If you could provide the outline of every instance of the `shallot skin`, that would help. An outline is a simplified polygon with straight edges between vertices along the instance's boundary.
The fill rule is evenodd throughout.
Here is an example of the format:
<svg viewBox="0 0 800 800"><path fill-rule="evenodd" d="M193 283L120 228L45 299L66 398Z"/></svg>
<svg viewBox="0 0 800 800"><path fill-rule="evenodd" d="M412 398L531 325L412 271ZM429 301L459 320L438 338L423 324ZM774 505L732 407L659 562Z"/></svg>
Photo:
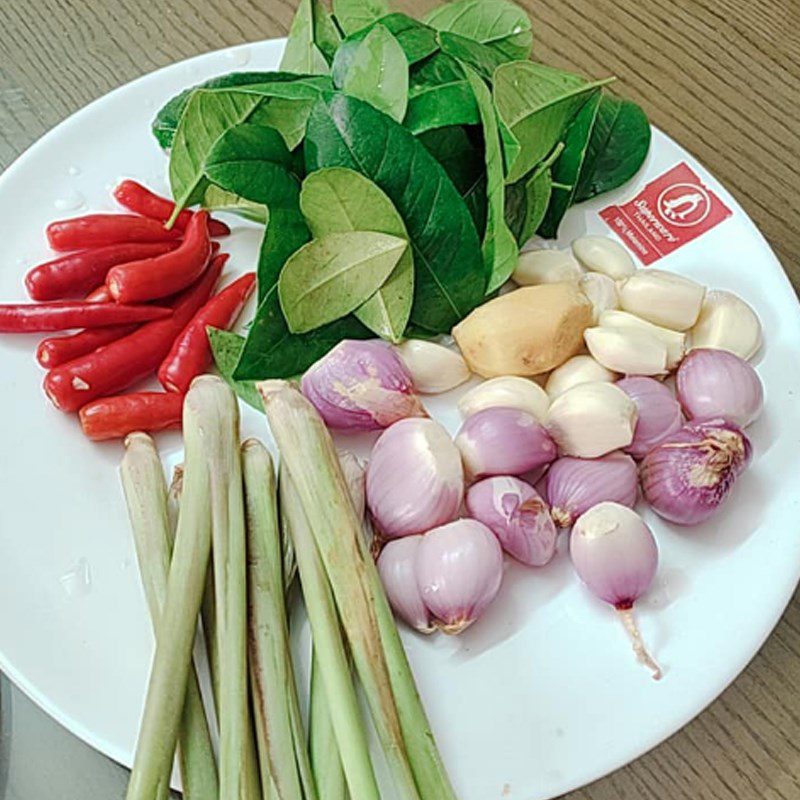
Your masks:
<svg viewBox="0 0 800 800"><path fill-rule="evenodd" d="M460 454L449 435L438 423L430 419L413 418L399 421L381 434L374 447L367 467L366 480L367 503L380 535L387 539L422 533L431 528L448 522L456 518L464 493L464 480Z"/></svg>
<svg viewBox="0 0 800 800"><path fill-rule="evenodd" d="M474 520L462 519L426 532L417 549L415 569L419 588L424 604L435 618L435 624L446 634L459 634L480 617L498 593L503 577L503 560L502 549L494 534L483 524Z"/></svg>
<svg viewBox="0 0 800 800"><path fill-rule="evenodd" d="M429 634L436 629L431 623L430 614L422 599L416 577L416 556L423 537L418 535L393 540L385 545L377 562L377 567L389 601L395 613L411 627L422 633Z"/></svg>
<svg viewBox="0 0 800 800"><path fill-rule="evenodd" d="M315 407L329 428L345 431L364 431L384 429L403 418L428 416L415 392L409 371L397 353L385 342L372 340L366 341L344 340L307 370L301 381L301 391Z"/></svg>
<svg viewBox="0 0 800 800"><path fill-rule="evenodd" d="M764 400L763 386L757 373L750 363L730 351L707 348L698 348L690 352L683 361L676 375L677 396L688 417L695 419L706 419L723 418L743 428L753 422L761 413Z"/></svg>
<svg viewBox="0 0 800 800"><path fill-rule="evenodd" d="M469 478L476 479L493 475L516 475L523 474L553 461L557 454L557 447L544 426L535 419L532 415L514 408L502 407L492 407L476 412L464 422L455 440L456 445L461 452L466 472Z"/></svg>
<svg viewBox="0 0 800 800"><path fill-rule="evenodd" d="M594 595L620 610L629 609L650 587L658 566L658 548L651 530L636 512L626 506L611 502L604 502L593 507L577 519L570 538L570 556L578 576Z"/></svg>
<svg viewBox="0 0 800 800"><path fill-rule="evenodd" d="M636 464L630 456L616 450L600 458L586 459L566 456L559 459L551 465L547 475L547 497L551 507L551 514L556 524L561 528L569 528L580 515L599 503L612 501L631 508L636 502L638 491L638 473Z"/></svg>
<svg viewBox="0 0 800 800"><path fill-rule="evenodd" d="M485 479L471 486L466 495L466 508L471 517L483 523L496 535L504 550L520 562L532 566L544 566L552 560L556 550L557 532L546 503L531 485L515 477L509 476L498 476Z"/></svg>
<svg viewBox="0 0 800 800"><path fill-rule="evenodd" d="M738 426L725 420L691 421L649 453L641 463L640 471L641 485L645 499L659 516L678 525L691 526L705 522L714 514L730 493L736 480L747 467L752 457L752 447L748 438Z"/></svg>
<svg viewBox="0 0 800 800"><path fill-rule="evenodd" d="M684 420L680 404L666 385L650 377L634 376L621 379L615 384L632 399L637 408L637 419L632 443L624 450L635 458L642 458L654 447L666 440L682 426Z"/></svg>

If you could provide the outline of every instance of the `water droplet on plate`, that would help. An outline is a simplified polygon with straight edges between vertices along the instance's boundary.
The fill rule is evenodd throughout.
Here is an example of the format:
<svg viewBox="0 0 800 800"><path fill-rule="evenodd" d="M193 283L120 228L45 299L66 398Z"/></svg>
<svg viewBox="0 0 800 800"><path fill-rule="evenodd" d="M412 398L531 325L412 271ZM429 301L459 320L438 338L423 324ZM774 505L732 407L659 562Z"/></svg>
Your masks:
<svg viewBox="0 0 800 800"><path fill-rule="evenodd" d="M88 595L91 590L91 576L89 563L86 558L80 558L70 569L60 576L59 580L67 596L71 598L79 598Z"/></svg>
<svg viewBox="0 0 800 800"><path fill-rule="evenodd" d="M71 191L54 200L54 205L57 211L68 211L77 210L85 205L85 199L83 195L76 191Z"/></svg>
<svg viewBox="0 0 800 800"><path fill-rule="evenodd" d="M69 176L75 177L81 174L81 170L78 166L74 165L70 165L67 171Z"/></svg>
<svg viewBox="0 0 800 800"><path fill-rule="evenodd" d="M225 53L225 57L236 66L245 66L251 61L251 50L247 45L229 50Z"/></svg>

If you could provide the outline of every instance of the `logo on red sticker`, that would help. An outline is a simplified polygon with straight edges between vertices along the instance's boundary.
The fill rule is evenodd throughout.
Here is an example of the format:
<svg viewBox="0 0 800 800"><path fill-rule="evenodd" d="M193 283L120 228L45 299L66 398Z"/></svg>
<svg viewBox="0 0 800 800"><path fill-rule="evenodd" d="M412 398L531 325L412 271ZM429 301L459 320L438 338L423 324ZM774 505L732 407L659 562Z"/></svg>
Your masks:
<svg viewBox="0 0 800 800"><path fill-rule="evenodd" d="M697 238L729 217L732 213L715 193L709 189L686 163L681 163L647 185L635 198L620 206L610 206L599 213L601 217L645 265L649 265Z"/></svg>

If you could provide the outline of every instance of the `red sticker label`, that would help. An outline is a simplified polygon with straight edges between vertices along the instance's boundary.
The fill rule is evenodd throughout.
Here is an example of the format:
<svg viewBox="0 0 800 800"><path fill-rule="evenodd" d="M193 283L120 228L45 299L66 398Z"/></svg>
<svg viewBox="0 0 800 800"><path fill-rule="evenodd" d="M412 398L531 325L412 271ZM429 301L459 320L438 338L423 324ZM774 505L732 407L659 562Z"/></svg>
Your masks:
<svg viewBox="0 0 800 800"><path fill-rule="evenodd" d="M686 163L681 163L646 186L634 199L620 206L610 206L599 213L601 217L645 265L649 265L697 238L729 217L732 213L714 192L704 185L699 177Z"/></svg>

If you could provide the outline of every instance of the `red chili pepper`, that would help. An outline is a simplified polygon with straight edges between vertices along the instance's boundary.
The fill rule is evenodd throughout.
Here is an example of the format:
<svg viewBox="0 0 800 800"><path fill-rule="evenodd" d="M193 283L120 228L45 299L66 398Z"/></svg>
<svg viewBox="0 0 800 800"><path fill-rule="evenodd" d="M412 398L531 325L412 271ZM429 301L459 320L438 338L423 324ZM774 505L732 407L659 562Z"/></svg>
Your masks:
<svg viewBox="0 0 800 800"><path fill-rule="evenodd" d="M42 340L37 348L36 357L39 364L46 369L50 369L91 352L135 331L139 325L119 325L93 329L87 329L70 335L58 337L50 337Z"/></svg>
<svg viewBox="0 0 800 800"><path fill-rule="evenodd" d="M84 299L85 302L94 303L104 303L113 302L113 299L106 285L102 284L89 293Z"/></svg>
<svg viewBox="0 0 800 800"><path fill-rule="evenodd" d="M130 243L145 243L173 241L181 238L183 232L173 229L168 231L159 221L136 215L118 214L91 214L80 217L52 222L46 227L46 235L51 248L59 252L101 247L113 244Z"/></svg>
<svg viewBox="0 0 800 800"><path fill-rule="evenodd" d="M83 301L54 301L49 303L33 304L10 304L0 305L0 333L50 332L78 328L94 328L125 323L149 321L168 317L173 313L169 308L145 305L134 305L87 303Z"/></svg>
<svg viewBox="0 0 800 800"><path fill-rule="evenodd" d="M158 195L134 180L125 179L114 189L113 196L122 206L140 215L166 223L170 219L175 207L174 202ZM224 222L211 218L209 222L209 232L212 237L218 237L230 234L230 229ZM194 213L187 209L183 209L179 214L174 223L174 228L183 231L187 226Z"/></svg>
<svg viewBox="0 0 800 800"><path fill-rule="evenodd" d="M85 293L105 279L107 272L116 265L161 255L177 248L178 242L145 242L140 244L112 244L92 250L84 250L54 259L31 269L25 277L25 285L32 300L59 300L63 297L71 297Z"/></svg>
<svg viewBox="0 0 800 800"><path fill-rule="evenodd" d="M96 398L118 393L150 374L159 366L169 351L174 340L201 306L207 301L227 259L227 253L216 257L198 282L183 292L174 303L172 317L146 324L129 335L52 370L47 375L44 382L45 392L60 410L75 411Z"/></svg>
<svg viewBox="0 0 800 800"><path fill-rule="evenodd" d="M141 392L98 399L80 408L79 417L83 431L91 440L98 441L124 437L128 434L137 431L153 432L181 426L183 395L174 393L156 392Z"/></svg>
<svg viewBox="0 0 800 800"><path fill-rule="evenodd" d="M159 256L116 266L109 271L106 277L106 284L113 298L118 302L142 302L172 295L190 285L200 276L207 265L211 254L211 243L208 233L208 212L200 211L191 219L180 247L169 253Z"/></svg>
<svg viewBox="0 0 800 800"><path fill-rule="evenodd" d="M234 323L250 295L255 285L255 273L247 273L224 288L207 302L195 315L180 335L176 338L168 355L158 370L158 379L167 391L186 393L194 377L203 373L211 362L211 351L207 333L207 326L225 329Z"/></svg>

